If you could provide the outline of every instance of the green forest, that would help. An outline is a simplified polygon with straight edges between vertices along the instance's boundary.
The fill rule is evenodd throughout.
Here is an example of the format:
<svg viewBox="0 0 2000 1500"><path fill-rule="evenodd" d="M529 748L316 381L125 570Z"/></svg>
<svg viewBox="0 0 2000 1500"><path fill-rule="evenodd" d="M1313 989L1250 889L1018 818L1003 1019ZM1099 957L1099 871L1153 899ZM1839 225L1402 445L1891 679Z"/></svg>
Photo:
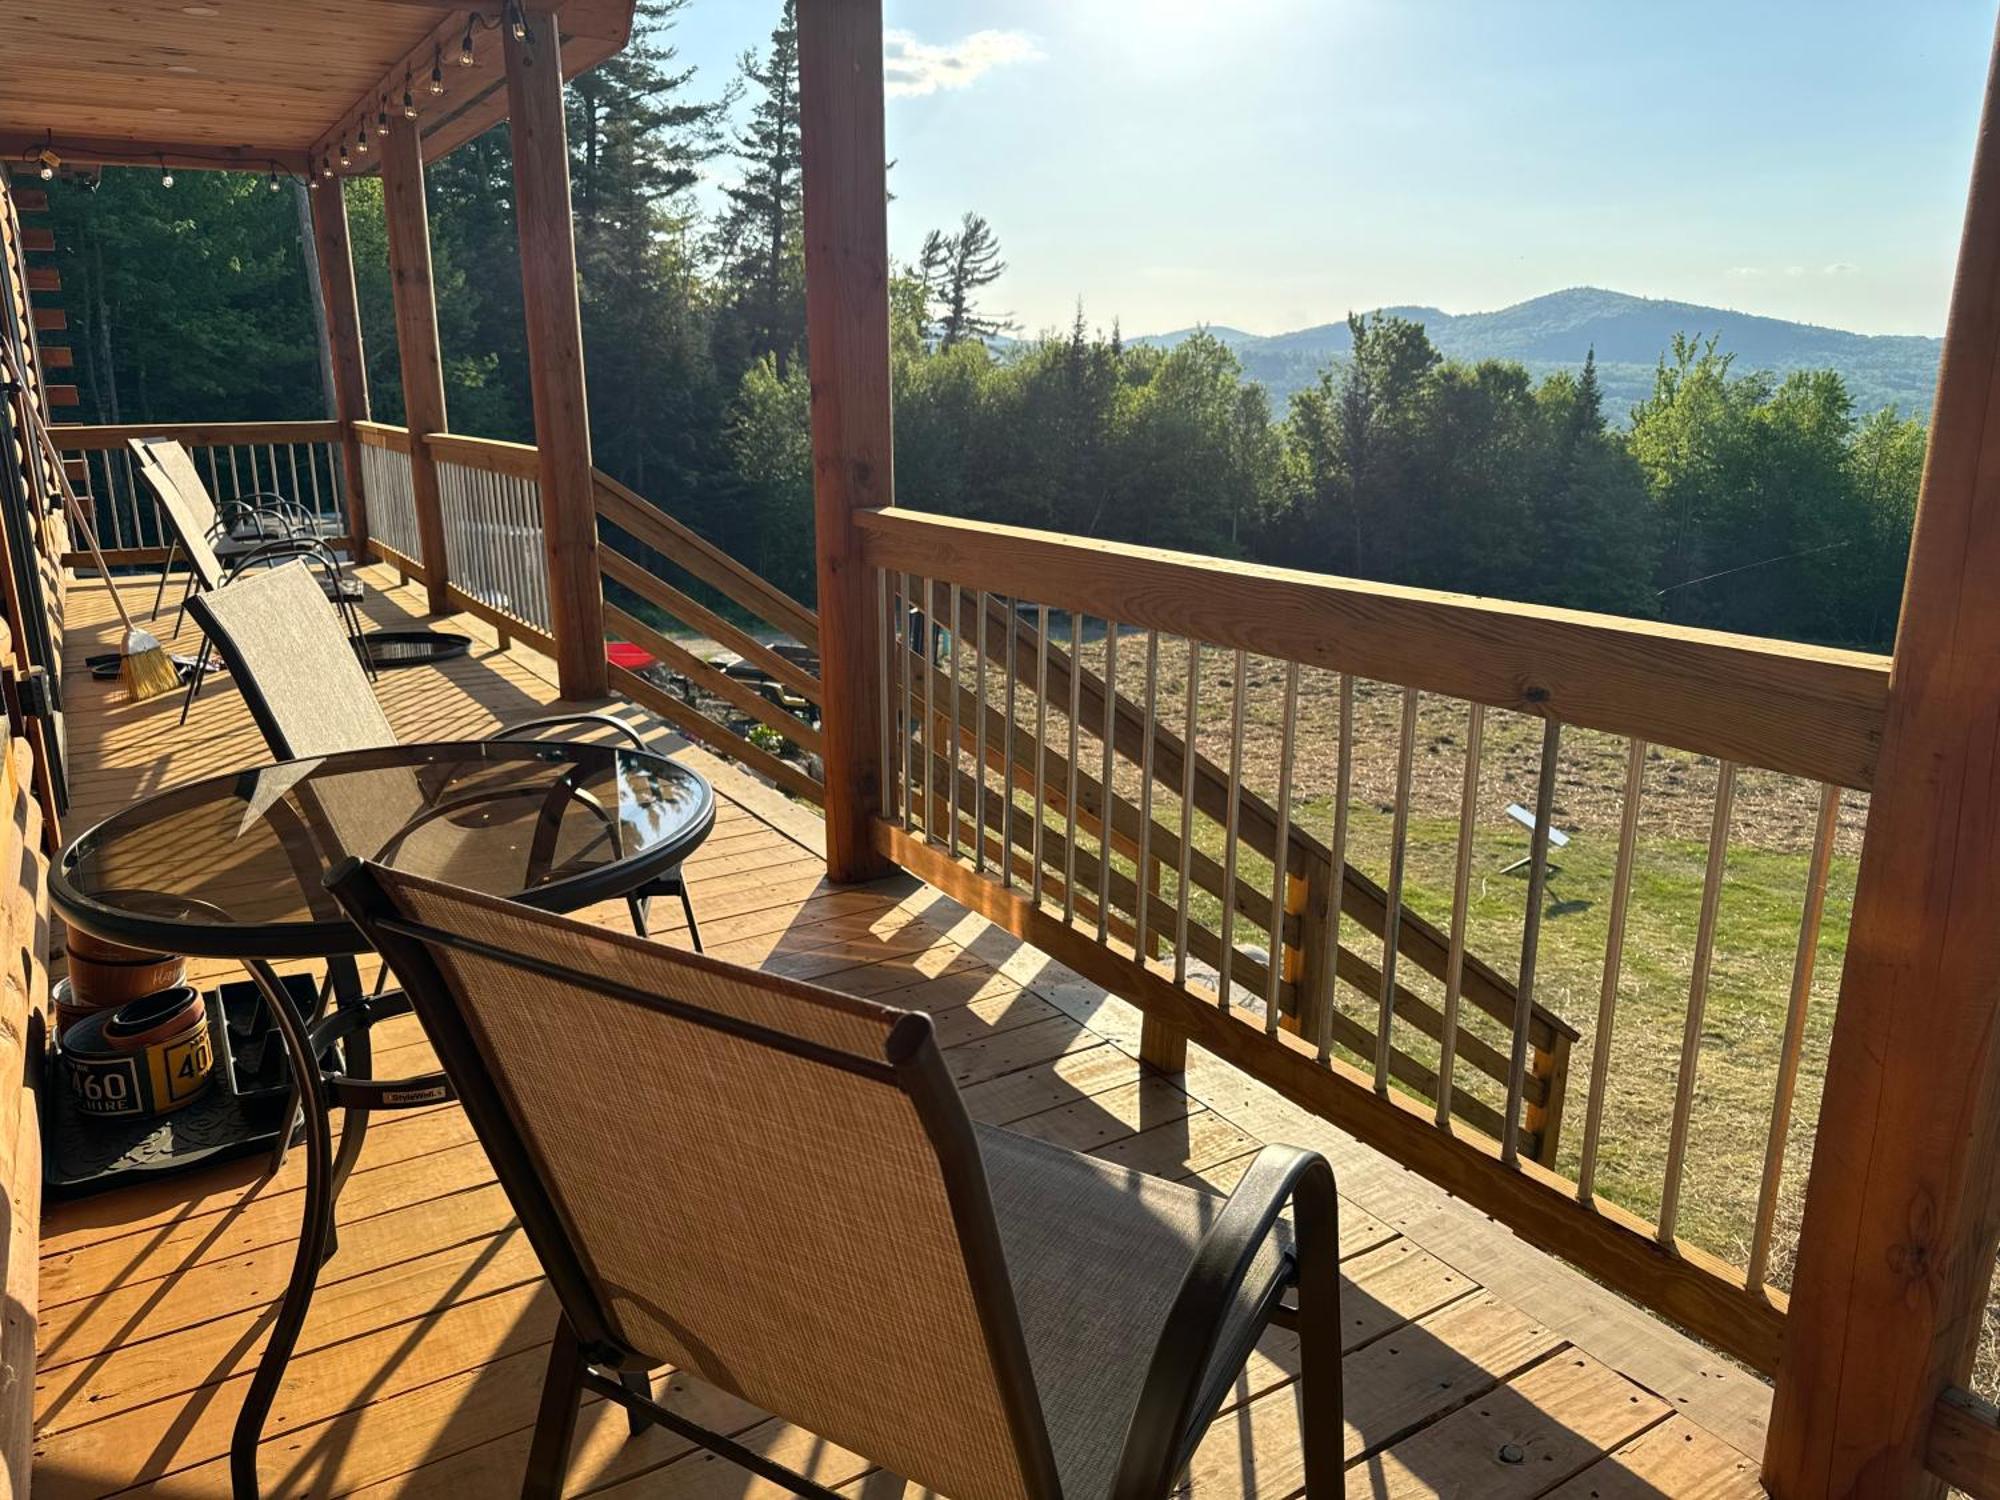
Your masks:
<svg viewBox="0 0 2000 1500"><path fill-rule="evenodd" d="M1862 419L1835 372L1749 372L1694 328L1662 351L1651 394L1630 411L1607 411L1592 366L1535 380L1518 363L1443 359L1419 323L1382 315L1353 320L1354 354L1277 408L1220 341L1197 333L1168 350L1127 344L1079 308L1070 327L995 346L1010 321L993 296L1005 268L999 230L971 211L901 250L892 292L898 503L919 509L1384 580L1879 650L1892 638L1925 442L1924 425L1888 409ZM568 87L573 194L596 462L799 597L813 593L795 0L774 4L771 38L726 77L701 77L677 59L671 31L685 0L644 0L631 46ZM265 420L325 412L297 192L264 176L184 171L165 189L157 173L130 168L52 184L52 211L86 421ZM428 188L451 428L483 437L533 441L505 126L431 165ZM347 181L375 417L401 420L379 183ZM705 212L693 190L704 177L725 189Z"/></svg>

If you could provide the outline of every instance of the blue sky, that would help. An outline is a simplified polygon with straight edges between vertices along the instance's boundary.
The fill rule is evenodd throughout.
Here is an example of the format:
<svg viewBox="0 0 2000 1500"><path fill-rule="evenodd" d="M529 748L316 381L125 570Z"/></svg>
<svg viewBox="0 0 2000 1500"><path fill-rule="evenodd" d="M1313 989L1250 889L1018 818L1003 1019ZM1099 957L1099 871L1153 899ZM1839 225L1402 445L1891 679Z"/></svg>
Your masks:
<svg viewBox="0 0 2000 1500"><path fill-rule="evenodd" d="M1011 270L990 296L1028 332L1067 322L1079 296L1091 321L1139 334L1209 321L1266 333L1338 319L1350 309L1409 302L1475 312L1576 283L1708 303L1871 332L1941 332L1994 13L1992 0L1682 2L1661 0L886 0L895 95L888 104L892 251L909 257L926 231L976 208L996 226ZM693 0L673 37L705 89L717 89L742 49L765 43L775 0Z"/></svg>

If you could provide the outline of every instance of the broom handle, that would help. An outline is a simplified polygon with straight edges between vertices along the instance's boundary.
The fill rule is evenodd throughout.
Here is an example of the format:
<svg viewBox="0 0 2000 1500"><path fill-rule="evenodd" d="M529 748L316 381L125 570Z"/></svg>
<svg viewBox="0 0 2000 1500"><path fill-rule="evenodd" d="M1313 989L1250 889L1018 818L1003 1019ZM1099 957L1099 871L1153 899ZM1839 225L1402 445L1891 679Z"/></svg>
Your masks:
<svg viewBox="0 0 2000 1500"><path fill-rule="evenodd" d="M0 342L0 360L4 360L9 379L22 392L21 406L26 412L55 475L69 514L81 531L100 574L104 578L116 610L128 634L137 629L123 602L92 527L69 480L61 453L27 390L11 351L4 342Z"/></svg>

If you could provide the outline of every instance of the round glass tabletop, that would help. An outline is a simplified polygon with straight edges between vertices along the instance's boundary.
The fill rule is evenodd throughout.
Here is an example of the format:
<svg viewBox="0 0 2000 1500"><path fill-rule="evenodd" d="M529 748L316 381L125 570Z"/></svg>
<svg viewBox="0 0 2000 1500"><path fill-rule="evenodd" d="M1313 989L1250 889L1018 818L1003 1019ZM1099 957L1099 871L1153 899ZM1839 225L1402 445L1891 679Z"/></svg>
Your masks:
<svg viewBox="0 0 2000 1500"><path fill-rule="evenodd" d="M604 743L489 740L392 746L285 762L192 783L135 802L78 837L63 852L51 874L51 899L65 919L94 936L140 948L210 957L312 957L354 952L366 946L322 882L346 858L358 857L549 910L572 910L631 892L680 863L706 836L714 821L714 794L702 776L666 758Z"/></svg>

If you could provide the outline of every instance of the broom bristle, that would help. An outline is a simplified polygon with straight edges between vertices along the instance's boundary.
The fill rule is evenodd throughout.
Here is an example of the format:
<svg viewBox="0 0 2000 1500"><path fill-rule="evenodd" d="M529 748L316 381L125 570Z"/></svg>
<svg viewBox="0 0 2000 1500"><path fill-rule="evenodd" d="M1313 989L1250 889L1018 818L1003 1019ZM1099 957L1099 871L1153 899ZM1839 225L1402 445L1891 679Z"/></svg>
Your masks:
<svg viewBox="0 0 2000 1500"><path fill-rule="evenodd" d="M162 645L146 632L134 629L127 635L121 675L134 702L174 692L180 685L178 669Z"/></svg>

